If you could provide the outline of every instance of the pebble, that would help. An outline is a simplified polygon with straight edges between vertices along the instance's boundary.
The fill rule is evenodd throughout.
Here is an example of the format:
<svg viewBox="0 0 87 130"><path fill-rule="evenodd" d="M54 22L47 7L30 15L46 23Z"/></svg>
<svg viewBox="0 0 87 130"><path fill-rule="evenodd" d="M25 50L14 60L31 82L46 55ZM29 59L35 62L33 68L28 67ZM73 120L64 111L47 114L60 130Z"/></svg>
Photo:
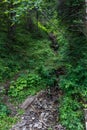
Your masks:
<svg viewBox="0 0 87 130"><path fill-rule="evenodd" d="M26 127L27 126L23 127L23 130L27 130Z"/></svg>
<svg viewBox="0 0 87 130"><path fill-rule="evenodd" d="M33 127L36 128L38 128L38 123L35 123Z"/></svg>
<svg viewBox="0 0 87 130"><path fill-rule="evenodd" d="M24 118L25 117L21 117L22 121Z"/></svg>
<svg viewBox="0 0 87 130"><path fill-rule="evenodd" d="M41 129L42 127L42 123L38 123L38 128Z"/></svg>
<svg viewBox="0 0 87 130"><path fill-rule="evenodd" d="M30 124L29 127L32 128L33 124Z"/></svg>
<svg viewBox="0 0 87 130"><path fill-rule="evenodd" d="M21 128L17 127L13 130L21 130L19 129Z"/></svg>
<svg viewBox="0 0 87 130"><path fill-rule="evenodd" d="M36 117L32 117L32 120L36 119L34 118Z"/></svg>

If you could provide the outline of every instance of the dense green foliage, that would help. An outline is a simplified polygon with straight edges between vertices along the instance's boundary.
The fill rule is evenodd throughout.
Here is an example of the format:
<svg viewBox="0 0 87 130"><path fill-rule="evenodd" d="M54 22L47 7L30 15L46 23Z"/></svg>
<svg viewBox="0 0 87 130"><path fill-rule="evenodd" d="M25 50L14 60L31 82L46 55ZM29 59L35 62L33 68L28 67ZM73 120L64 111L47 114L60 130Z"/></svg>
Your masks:
<svg viewBox="0 0 87 130"><path fill-rule="evenodd" d="M18 120L18 118L14 117L15 118L8 116L4 116L2 119L0 116L0 129L3 130L9 130L12 126L12 124L15 124Z"/></svg>
<svg viewBox="0 0 87 130"><path fill-rule="evenodd" d="M84 21L85 17L84 15L85 5L83 0L68 0L65 2L62 0L56 1L58 0L31 0L33 1L25 0L2 0L0 3L0 87L0 94L2 98L0 100L0 130L9 130L10 126L17 120L10 117L11 112L4 102L3 98L6 94L10 98L13 103L18 103L23 101L27 96L36 94L39 91L43 89L57 86L61 89L63 93L63 97L60 101L60 122L65 126L67 130L84 130L82 106L87 102L87 42L87 38L84 34L84 25L85 27ZM56 42L59 47L57 51L53 50L52 46L52 42L49 38L50 33L54 34L56 38ZM55 72L57 69L61 68L64 70L63 75L56 75ZM8 125L9 126L5 125L5 121L9 120Z"/></svg>
<svg viewBox="0 0 87 130"><path fill-rule="evenodd" d="M83 114L85 113L81 112L82 107L81 109L81 104L79 103L74 99L72 99L72 97L65 95L66 96L62 97L60 111L60 120L65 127L66 125L67 130L73 130L71 129L76 130L76 129L79 130L84 130L84 127L82 123L80 123L84 121L84 117L81 115L85 115Z"/></svg>
<svg viewBox="0 0 87 130"><path fill-rule="evenodd" d="M65 45L65 49L61 51L62 52L62 60L64 64L66 69L66 73L64 76L60 76L60 87L63 91L65 96L64 95L63 102L61 103L60 112L60 119L63 125L66 126L67 130L76 130L76 129L80 130L84 130L84 126L82 123L84 118L82 117L82 113L80 116L81 110L83 105L82 104L86 103L87 99L87 44L87 39L84 34L84 30L83 25L84 24L83 20L85 16L83 14L84 8L85 6L81 0L75 1L74 1L70 0L72 1L68 1L63 5L65 9L58 13L62 15L59 17L63 20L63 24L67 25L67 26L65 29L66 34L65 37L68 35L67 40L67 44ZM74 109L75 105L77 107ZM62 22L62 20L61 22L60 25ZM67 31L66 30L67 27ZM79 109L78 107L79 105Z"/></svg>
<svg viewBox="0 0 87 130"><path fill-rule="evenodd" d="M62 4L58 4L58 14L62 21L61 23L64 23L66 26L67 24L68 30L77 32L77 30L79 30L79 32L82 27L82 24L84 24L83 20L84 22L84 14L85 6L84 2L86 1L80 0L67 0L66 2L62 0L64 2L59 2Z"/></svg>
<svg viewBox="0 0 87 130"><path fill-rule="evenodd" d="M38 91L43 88L40 87L42 87L41 84L41 78L37 75L33 73L28 73L30 74L24 75L18 78L16 82L13 81L11 84L9 91L9 95L15 99L17 99L15 100L19 99L19 101L24 100L26 96L27 97L29 95L33 95Z"/></svg>

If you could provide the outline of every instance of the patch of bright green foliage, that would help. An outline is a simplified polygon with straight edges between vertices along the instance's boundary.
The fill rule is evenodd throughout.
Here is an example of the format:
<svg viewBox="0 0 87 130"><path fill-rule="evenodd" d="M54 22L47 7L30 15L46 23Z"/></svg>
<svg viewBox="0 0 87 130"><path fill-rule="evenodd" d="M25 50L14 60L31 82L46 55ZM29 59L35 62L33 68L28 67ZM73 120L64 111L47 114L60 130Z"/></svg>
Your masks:
<svg viewBox="0 0 87 130"><path fill-rule="evenodd" d="M27 96L32 95L34 95L41 90L46 88L47 87L54 86L54 84L56 81L56 77L53 70L48 70L46 67L42 66L41 67L37 69L37 73L35 72L29 72L26 74L21 74L16 81L12 81L10 87L9 92L9 96L15 100L17 100L17 103L19 100L19 102L24 100Z"/></svg>
<svg viewBox="0 0 87 130"><path fill-rule="evenodd" d="M13 98L14 98L14 100L22 101L23 100L28 96L31 95L35 95L36 93L37 92L41 90L43 88L44 88L46 87L42 85L44 85L42 82L42 80L40 76L34 73L30 73L22 75L15 81L12 81L11 86L10 84L9 95L10 96Z"/></svg>
<svg viewBox="0 0 87 130"><path fill-rule="evenodd" d="M71 129L76 130L84 130L84 126L82 122L84 122L84 113L81 111L82 107L81 109L81 104L77 101L68 95L66 95L63 97L62 98L60 102L61 102L60 113L60 122L63 123L61 124L65 126L67 130L73 130Z"/></svg>
<svg viewBox="0 0 87 130"><path fill-rule="evenodd" d="M15 117L14 118L9 116L5 116L3 117L4 118L0 117L0 130L8 130L13 126L11 125L16 123L18 119Z"/></svg>

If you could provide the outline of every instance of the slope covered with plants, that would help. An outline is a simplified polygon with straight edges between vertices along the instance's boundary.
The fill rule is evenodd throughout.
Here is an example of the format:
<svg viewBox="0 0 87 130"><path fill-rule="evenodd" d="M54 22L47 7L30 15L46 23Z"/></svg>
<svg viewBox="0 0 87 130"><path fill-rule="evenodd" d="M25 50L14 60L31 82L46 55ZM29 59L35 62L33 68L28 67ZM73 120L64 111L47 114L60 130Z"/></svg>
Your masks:
<svg viewBox="0 0 87 130"><path fill-rule="evenodd" d="M54 1L46 0L17 0L19 1L13 0L2 0L0 3L0 96L1 94L0 103L0 130L8 130L18 119L13 115L7 102L13 103L15 107L30 95L34 95L41 90L44 89L50 90L51 87L56 88L62 91L59 110L60 115L59 120L66 129L67 130L84 130L85 128L84 124L83 109L86 105L87 101L87 45L86 47L87 41L86 16L85 11L86 13L86 5L85 1L81 0L76 1L74 0L67 0L66 2L63 0L52 0ZM17 109L17 113L22 114L23 113L20 109ZM7 120L7 125L4 124Z"/></svg>

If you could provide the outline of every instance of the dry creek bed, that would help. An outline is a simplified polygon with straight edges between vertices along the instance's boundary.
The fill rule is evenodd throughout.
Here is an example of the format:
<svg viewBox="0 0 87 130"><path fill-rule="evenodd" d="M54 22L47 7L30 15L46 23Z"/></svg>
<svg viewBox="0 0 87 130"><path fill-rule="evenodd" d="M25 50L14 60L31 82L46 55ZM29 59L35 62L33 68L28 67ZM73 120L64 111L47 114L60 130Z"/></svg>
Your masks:
<svg viewBox="0 0 87 130"><path fill-rule="evenodd" d="M47 92L48 91L43 91L39 92L37 95L33 96L30 96L22 103L21 108L24 109L25 113L21 116L21 120L9 130L65 130L65 127L64 129L60 123L59 125L58 118L58 102L59 94L58 94L59 92L57 91L53 92L55 91L50 92L50 96Z"/></svg>

